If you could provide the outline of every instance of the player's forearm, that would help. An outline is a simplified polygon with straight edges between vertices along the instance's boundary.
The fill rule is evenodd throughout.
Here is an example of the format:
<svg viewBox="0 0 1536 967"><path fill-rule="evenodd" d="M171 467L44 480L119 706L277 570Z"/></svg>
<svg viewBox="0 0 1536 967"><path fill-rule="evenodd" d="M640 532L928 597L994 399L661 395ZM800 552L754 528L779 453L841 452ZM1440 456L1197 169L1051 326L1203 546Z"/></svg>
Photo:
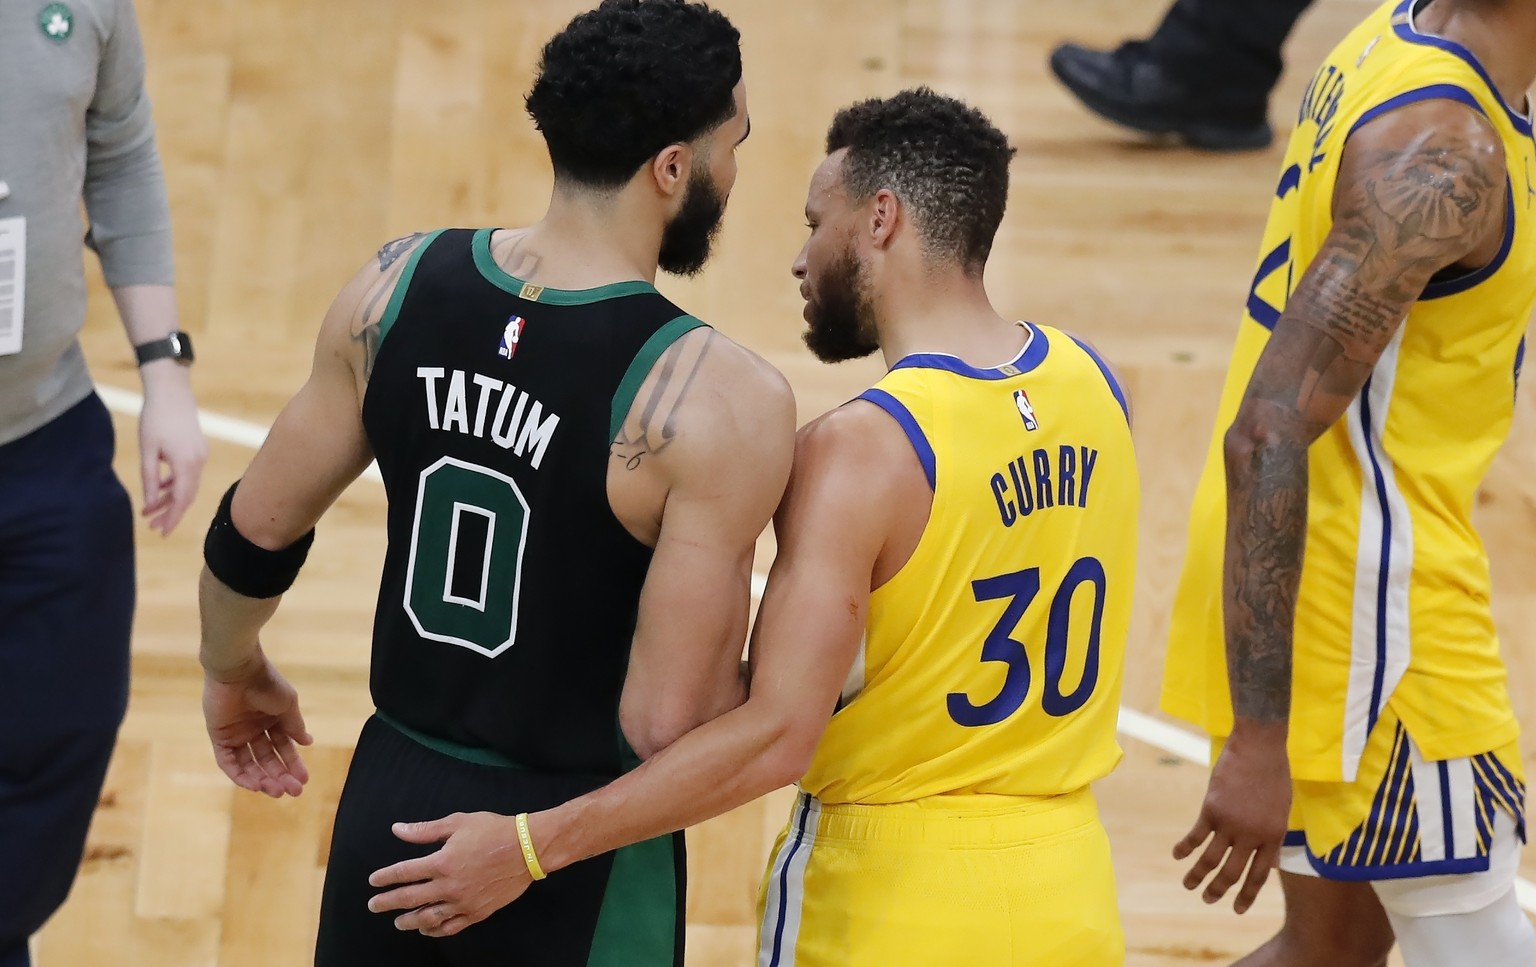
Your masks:
<svg viewBox="0 0 1536 967"><path fill-rule="evenodd" d="M1308 473L1307 444L1265 418L1268 403L1248 401L1228 434L1225 448L1228 489L1228 512L1225 560L1224 609L1228 674L1235 719L1240 726L1285 727L1290 711L1293 631L1307 523Z"/></svg>
<svg viewBox="0 0 1536 967"><path fill-rule="evenodd" d="M588 795L530 817L530 830L542 865L548 871L702 822L797 780L804 771L812 743L776 716L765 715L750 702L692 731L620 779Z"/></svg>
<svg viewBox="0 0 1536 967"><path fill-rule="evenodd" d="M262 655L258 637L261 629L277 610L281 597L259 599L237 594L204 567L199 582L199 605L201 620L200 662L206 673L217 680L227 682L240 680L261 665Z"/></svg>

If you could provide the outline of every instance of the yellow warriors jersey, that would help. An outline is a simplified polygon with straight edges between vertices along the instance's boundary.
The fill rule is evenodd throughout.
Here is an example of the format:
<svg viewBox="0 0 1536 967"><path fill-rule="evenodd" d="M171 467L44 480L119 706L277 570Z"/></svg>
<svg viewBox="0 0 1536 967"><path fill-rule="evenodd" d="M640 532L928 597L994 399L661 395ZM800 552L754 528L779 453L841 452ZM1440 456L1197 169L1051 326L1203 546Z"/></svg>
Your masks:
<svg viewBox="0 0 1536 967"><path fill-rule="evenodd" d="M1433 98L1457 101L1482 114L1502 137L1509 175L1504 243L1494 261L1477 271L1441 273L1425 290L1346 414L1310 448L1307 535L1295 624L1290 757L1295 778L1324 782L1354 781L1368 737L1388 709L1430 761L1463 757L1496 750L1518 736L1490 611L1488 561L1471 519L1474 497L1511 424L1525 332L1536 300L1536 156L1530 119L1504 102L1473 55L1459 44L1419 31L1413 19L1418 0L1394 1L1374 12L1332 52L1309 86L1289 145L1191 516L1187 555L1173 613L1162 705L1219 737L1230 733L1232 720L1224 654L1222 596L1226 501L1222 443L1259 357L1295 286L1331 230L1331 203L1341 157L1352 131L1389 111Z"/></svg>
<svg viewBox="0 0 1536 967"><path fill-rule="evenodd" d="M1053 796L1079 789L1110 772L1120 757L1116 723L1134 580L1139 484L1123 392L1095 353L1063 332L1028 325L1029 340L1018 358L1000 367L980 370L946 354L906 356L862 399L883 407L905 429L933 487L931 511L919 544L904 566L871 596L865 644L801 788L824 803L887 804L946 794Z"/></svg>

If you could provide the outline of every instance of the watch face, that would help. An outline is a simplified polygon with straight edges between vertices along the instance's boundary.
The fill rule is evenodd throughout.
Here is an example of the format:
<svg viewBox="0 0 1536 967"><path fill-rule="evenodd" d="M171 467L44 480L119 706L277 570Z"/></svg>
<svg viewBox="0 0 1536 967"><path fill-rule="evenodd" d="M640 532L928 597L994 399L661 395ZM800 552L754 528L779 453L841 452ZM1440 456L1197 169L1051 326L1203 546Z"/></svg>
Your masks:
<svg viewBox="0 0 1536 967"><path fill-rule="evenodd" d="M173 358L180 362L189 363L195 359L190 337L186 333L176 332L169 336Z"/></svg>

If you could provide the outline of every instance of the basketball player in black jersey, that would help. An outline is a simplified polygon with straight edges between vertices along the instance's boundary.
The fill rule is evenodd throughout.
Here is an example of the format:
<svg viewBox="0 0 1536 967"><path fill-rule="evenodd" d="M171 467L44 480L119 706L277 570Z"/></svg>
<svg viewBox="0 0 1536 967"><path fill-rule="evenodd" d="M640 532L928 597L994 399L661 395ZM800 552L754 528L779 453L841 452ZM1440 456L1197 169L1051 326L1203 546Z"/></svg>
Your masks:
<svg viewBox="0 0 1536 967"><path fill-rule="evenodd" d="M689 274L702 268L736 173L735 150L749 130L736 31L722 14L683 0L607 0L549 41L526 105L549 145L556 183L547 216L523 230L445 230L391 242L343 288L321 327L310 380L289 404L209 529L201 591L205 718L219 764L239 786L272 796L299 795L308 775L295 746L310 743L294 691L262 653L258 634L301 567L317 519L374 458L388 491L388 543L375 619L370 689L379 712L363 727L336 820L317 941L317 965L619 965L681 965L684 862L680 837L657 839L562 870L517 904L445 940L395 930L392 916L368 912L370 871L441 847L397 838L391 823L460 815L444 850L519 839L501 816L545 809L596 788L744 698L737 667L746 630L752 550L787 483L795 420L791 391L777 371L672 304L652 287L657 268Z"/></svg>

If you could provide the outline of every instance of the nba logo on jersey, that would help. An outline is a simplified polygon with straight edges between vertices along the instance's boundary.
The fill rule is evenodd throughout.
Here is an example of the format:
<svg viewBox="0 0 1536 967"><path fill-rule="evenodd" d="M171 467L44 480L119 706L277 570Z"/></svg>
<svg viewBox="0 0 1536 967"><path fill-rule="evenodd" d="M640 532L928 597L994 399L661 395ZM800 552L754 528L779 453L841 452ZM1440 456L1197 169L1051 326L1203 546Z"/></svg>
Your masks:
<svg viewBox="0 0 1536 967"><path fill-rule="evenodd" d="M1039 424L1031 404L1024 390L1020 389L1015 391L1013 395L1016 406L1022 418L1027 431L1034 431L1039 428Z"/></svg>
<svg viewBox="0 0 1536 967"><path fill-rule="evenodd" d="M503 333L498 351L498 355L504 358L511 359L515 354L521 334L526 324L525 320L521 317L515 315L510 317Z"/></svg>

